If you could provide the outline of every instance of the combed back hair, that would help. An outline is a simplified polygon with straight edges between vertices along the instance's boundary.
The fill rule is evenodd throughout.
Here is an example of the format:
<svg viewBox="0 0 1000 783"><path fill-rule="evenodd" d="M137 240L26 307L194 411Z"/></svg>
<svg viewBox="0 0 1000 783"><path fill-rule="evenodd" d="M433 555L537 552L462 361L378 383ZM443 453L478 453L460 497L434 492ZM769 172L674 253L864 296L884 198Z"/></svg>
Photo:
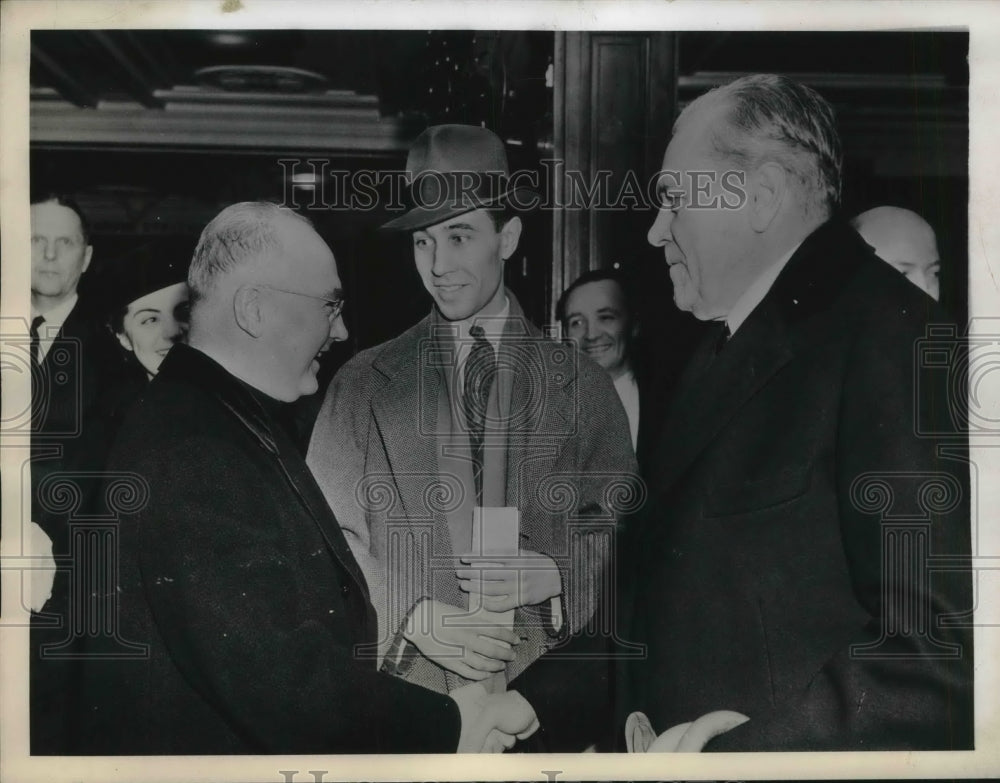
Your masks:
<svg viewBox="0 0 1000 783"><path fill-rule="evenodd" d="M689 112L710 103L720 103L728 107L727 123L713 128L711 143L719 157L747 172L766 162L776 162L797 179L806 197L806 213L816 212L826 218L839 206L841 191L842 150L833 110L829 103L813 89L783 76L768 74L747 75L714 89L692 102L678 118L675 129Z"/></svg>
<svg viewBox="0 0 1000 783"><path fill-rule="evenodd" d="M60 193L50 192L32 195L30 201L30 206L48 203L53 203L71 210L77 215L79 221L84 244L86 245L90 244L90 230L86 216L75 199L68 195Z"/></svg>
<svg viewBox="0 0 1000 783"><path fill-rule="evenodd" d="M269 202L240 202L225 208L203 229L194 252L188 275L191 303L204 299L219 276L262 255L282 250L277 228L280 218L292 218L313 226L307 218L291 210Z"/></svg>
<svg viewBox="0 0 1000 783"><path fill-rule="evenodd" d="M617 283L623 297L627 311L626 317L630 325L636 323L636 316L634 304L632 300L631 288L627 283L625 277L619 270L612 268L598 269L586 272L573 281L569 287L564 290L556 305L556 319L566 327L566 309L570 295L576 290L586 284L608 280Z"/></svg>

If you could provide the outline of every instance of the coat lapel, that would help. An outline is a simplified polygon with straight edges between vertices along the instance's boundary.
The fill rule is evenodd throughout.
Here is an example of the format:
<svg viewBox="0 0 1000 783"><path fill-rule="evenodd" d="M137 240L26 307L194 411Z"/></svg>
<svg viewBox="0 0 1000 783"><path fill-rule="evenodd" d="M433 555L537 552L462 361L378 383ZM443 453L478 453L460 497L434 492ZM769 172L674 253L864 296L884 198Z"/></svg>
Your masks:
<svg viewBox="0 0 1000 783"><path fill-rule="evenodd" d="M795 356L784 337L780 321L771 313L755 313L753 318L747 320L708 368L681 390L666 424L660 442L658 482L661 487L670 487L722 430L748 400L770 381L773 376Z"/></svg>
<svg viewBox="0 0 1000 783"><path fill-rule="evenodd" d="M264 409L245 386L239 383L214 361L201 352L184 345L173 348L160 370L179 375L193 383L210 389L222 404L243 426L273 458L292 489L316 524L323 538L333 554L358 585L367 591L367 583L361 572L332 511L290 437L280 426L271 422Z"/></svg>
<svg viewBox="0 0 1000 783"><path fill-rule="evenodd" d="M566 432L576 414L575 401L570 388L575 379L575 373L569 372L569 366L560 374L557 368L550 367L547 352L563 348L543 339L538 329L528 321L513 294L508 291L511 309L501 349L501 362L512 369L508 419L510 423L507 439L507 475L506 498L507 505L519 507L523 511L534 506L532 496L538 487L520 486L525 466L530 462L532 474L538 475L550 473L560 449L549 434ZM522 513L521 537L523 547L531 549L530 541L539 533L532 528L533 516Z"/></svg>
<svg viewBox="0 0 1000 783"><path fill-rule="evenodd" d="M431 334L431 320L430 316L408 332L376 359L374 366L386 379L386 383L372 398L372 413L402 507L399 511L408 519L417 520L427 517L427 508L422 488L425 482L400 479L420 473L433 473L437 471L436 436L438 421L438 397L441 390L440 362L447 361L448 357L440 355Z"/></svg>
<svg viewBox="0 0 1000 783"><path fill-rule="evenodd" d="M838 221L831 221L819 227L805 239L779 275L770 291L704 373L681 389L662 432L654 475L662 488L669 489L721 431L747 401L768 383L779 370L793 359L802 346L805 332L801 327L816 314L828 309L854 275L859 263L881 263L853 230Z"/></svg>
<svg viewBox="0 0 1000 783"><path fill-rule="evenodd" d="M367 582L362 574L336 519L304 461L296 456L288 460L283 456L289 448L294 449L293 444L289 441L282 443L278 456L279 463L289 483L320 529L321 534L336 557L358 585L362 586L366 595L370 598Z"/></svg>

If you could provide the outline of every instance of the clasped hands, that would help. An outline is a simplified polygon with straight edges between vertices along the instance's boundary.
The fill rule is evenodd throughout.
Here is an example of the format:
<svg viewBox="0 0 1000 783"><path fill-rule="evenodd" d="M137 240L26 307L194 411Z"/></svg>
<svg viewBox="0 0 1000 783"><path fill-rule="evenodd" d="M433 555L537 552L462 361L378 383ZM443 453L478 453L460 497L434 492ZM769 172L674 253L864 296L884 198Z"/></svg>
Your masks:
<svg viewBox="0 0 1000 783"><path fill-rule="evenodd" d="M461 718L461 731L457 749L458 753L501 752L513 746L516 741L528 738L540 727L532 706L516 690L489 695L481 683L471 683L451 691L449 695L458 705Z"/></svg>

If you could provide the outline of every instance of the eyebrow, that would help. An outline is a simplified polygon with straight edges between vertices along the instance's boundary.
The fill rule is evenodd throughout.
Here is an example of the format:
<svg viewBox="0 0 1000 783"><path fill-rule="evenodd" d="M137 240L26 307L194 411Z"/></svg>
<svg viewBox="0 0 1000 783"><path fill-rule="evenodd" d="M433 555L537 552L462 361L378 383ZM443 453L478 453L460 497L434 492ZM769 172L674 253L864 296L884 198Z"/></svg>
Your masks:
<svg viewBox="0 0 1000 783"><path fill-rule="evenodd" d="M344 293L342 288L338 287L332 289L328 289L327 293L324 298L332 300L338 300L343 298Z"/></svg>
<svg viewBox="0 0 1000 783"><path fill-rule="evenodd" d="M457 229L477 231L479 229L471 224L462 222L463 223L453 223L446 226L446 230L452 230Z"/></svg>
<svg viewBox="0 0 1000 783"><path fill-rule="evenodd" d="M136 311L132 314L134 318L135 317L143 313L151 312L152 313L159 313L162 311L158 308L146 307Z"/></svg>

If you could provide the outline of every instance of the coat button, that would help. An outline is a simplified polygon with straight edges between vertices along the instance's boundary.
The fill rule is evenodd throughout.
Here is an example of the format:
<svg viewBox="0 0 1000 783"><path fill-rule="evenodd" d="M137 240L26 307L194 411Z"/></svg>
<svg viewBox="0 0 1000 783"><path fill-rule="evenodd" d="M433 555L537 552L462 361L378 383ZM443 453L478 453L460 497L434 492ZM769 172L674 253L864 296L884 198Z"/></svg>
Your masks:
<svg viewBox="0 0 1000 783"><path fill-rule="evenodd" d="M341 585L341 593L344 598L348 597L351 591L349 583L345 583Z"/></svg>

